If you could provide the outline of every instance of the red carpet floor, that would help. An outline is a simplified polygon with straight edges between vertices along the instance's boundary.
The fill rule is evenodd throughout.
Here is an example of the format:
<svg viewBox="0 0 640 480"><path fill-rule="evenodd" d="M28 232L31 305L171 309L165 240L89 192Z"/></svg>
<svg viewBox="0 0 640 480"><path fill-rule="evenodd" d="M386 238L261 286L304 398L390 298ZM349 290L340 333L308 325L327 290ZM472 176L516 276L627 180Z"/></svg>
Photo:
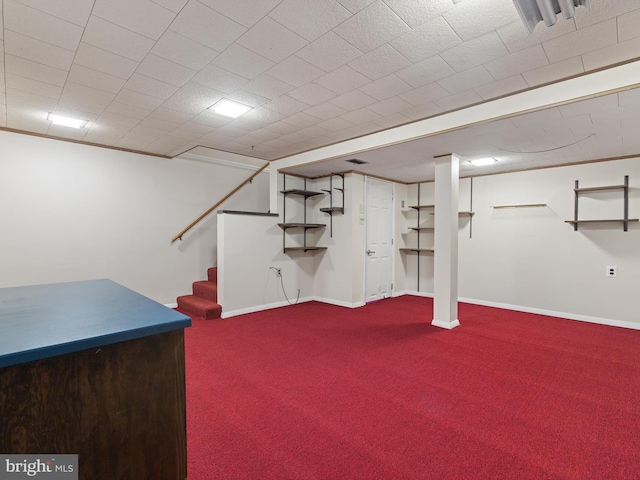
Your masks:
<svg viewBox="0 0 640 480"><path fill-rule="evenodd" d="M448 331L430 326L432 300L407 296L374 303L360 309L348 309L312 302L224 320L195 320L192 328L186 330L189 480L238 479L457 479L640 479L640 331L636 331L465 304L460 305L461 327Z"/></svg>

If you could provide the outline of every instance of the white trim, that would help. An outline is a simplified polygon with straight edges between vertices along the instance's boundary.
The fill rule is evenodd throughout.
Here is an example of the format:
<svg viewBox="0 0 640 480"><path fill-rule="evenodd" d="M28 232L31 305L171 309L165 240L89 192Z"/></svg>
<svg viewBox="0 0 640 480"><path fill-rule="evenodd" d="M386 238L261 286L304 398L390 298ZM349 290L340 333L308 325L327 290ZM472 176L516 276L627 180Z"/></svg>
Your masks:
<svg viewBox="0 0 640 480"><path fill-rule="evenodd" d="M261 305L249 307L244 308L226 312L223 305L223 311L220 318L228 318L240 315L262 311L291 305L286 301L281 301L268 304ZM313 297L305 297L299 299L297 303L302 303L311 301L316 299Z"/></svg>
<svg viewBox="0 0 640 480"><path fill-rule="evenodd" d="M571 313L554 311L543 309L501 303L467 298L459 298L460 303L461 302L510 310L536 314L560 318L564 319L581 321L631 329L640 330L640 323L584 315Z"/></svg>
<svg viewBox="0 0 640 480"><path fill-rule="evenodd" d="M231 154L227 152L222 152L216 151L216 155L219 157L227 156L229 158L216 158L190 153L185 153L174 158L179 158L189 160L202 162L232 167L240 169L255 171L259 170L261 166L254 165L250 164L242 163L242 159L249 159L253 161L258 160L253 158L240 155ZM261 173L269 173L269 166ZM239 158L235 161L231 155L234 155Z"/></svg>
<svg viewBox="0 0 640 480"><path fill-rule="evenodd" d="M321 297L313 297L313 300L328 304L339 306L347 308L358 308L366 304L363 302L348 302Z"/></svg>
<svg viewBox="0 0 640 480"><path fill-rule="evenodd" d="M167 304L163 304L164 306L168 308L173 309L177 308L177 303L169 303Z"/></svg>
<svg viewBox="0 0 640 480"><path fill-rule="evenodd" d="M452 329L459 326L460 324L459 320L457 319L451 321L445 320L441 320L433 319L431 323L432 326L434 326L442 328L451 330Z"/></svg>
<svg viewBox="0 0 640 480"><path fill-rule="evenodd" d="M432 293L425 292L411 291L407 291L405 292L409 295L424 297L430 298L434 298L434 294Z"/></svg>

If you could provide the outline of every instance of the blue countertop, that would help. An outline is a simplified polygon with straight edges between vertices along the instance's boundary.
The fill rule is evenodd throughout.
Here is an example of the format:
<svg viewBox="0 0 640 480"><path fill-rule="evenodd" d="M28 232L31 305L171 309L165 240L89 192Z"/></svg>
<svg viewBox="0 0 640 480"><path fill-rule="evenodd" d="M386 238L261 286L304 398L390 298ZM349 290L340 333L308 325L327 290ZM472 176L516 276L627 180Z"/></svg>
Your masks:
<svg viewBox="0 0 640 480"><path fill-rule="evenodd" d="M97 347L185 328L191 325L190 318L137 293L110 280L97 280L8 288L0 289L0 367L4 367Z"/></svg>

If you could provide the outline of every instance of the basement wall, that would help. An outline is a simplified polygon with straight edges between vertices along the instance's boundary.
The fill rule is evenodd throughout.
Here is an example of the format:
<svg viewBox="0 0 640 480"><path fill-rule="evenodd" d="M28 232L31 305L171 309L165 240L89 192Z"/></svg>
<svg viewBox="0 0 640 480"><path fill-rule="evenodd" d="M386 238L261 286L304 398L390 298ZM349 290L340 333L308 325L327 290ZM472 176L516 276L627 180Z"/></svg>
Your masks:
<svg viewBox="0 0 640 480"><path fill-rule="evenodd" d="M255 171L233 166L177 158L167 159L0 131L0 288L6 287L105 278L109 278L161 303L175 304L177 296L190 293L192 281L206 278L206 268L216 265L217 220L214 212L184 237L184 241L171 245L171 238ZM268 211L268 173L262 173L220 208L259 211Z"/></svg>
<svg viewBox="0 0 640 480"><path fill-rule="evenodd" d="M624 232L622 226L602 224L579 227L578 231L564 221L574 219L574 182L579 179L580 187L623 184L624 175L629 175L629 217L640 218L640 159L629 159L479 177L473 178L473 219L460 217L459 258L459 300L476 303L640 329L636 298L640 278L640 222L630 223L628 232ZM579 214L583 219L622 218L623 210L622 191L585 194L580 197ZM429 296L433 295L433 256L420 256L420 287L418 291L417 255L402 254L401 264L406 275L407 291ZM470 179L460 179L460 210L469 210ZM433 183L421 184L421 204L432 203ZM491 206L545 203L546 207L496 209ZM407 205L417 202L417 185L409 185L407 192ZM415 211L405 209L403 221L406 226L414 226ZM606 277L606 266L616 266L618 270L616 278ZM415 233L402 233L402 241L406 244L415 239ZM429 233L424 233L422 246L429 244Z"/></svg>

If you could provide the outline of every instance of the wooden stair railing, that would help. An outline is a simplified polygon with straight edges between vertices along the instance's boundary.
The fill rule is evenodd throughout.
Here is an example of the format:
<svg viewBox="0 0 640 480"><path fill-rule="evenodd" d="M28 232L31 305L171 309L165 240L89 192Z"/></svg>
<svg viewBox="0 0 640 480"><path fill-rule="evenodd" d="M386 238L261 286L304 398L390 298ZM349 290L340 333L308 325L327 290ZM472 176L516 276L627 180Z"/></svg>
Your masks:
<svg viewBox="0 0 640 480"><path fill-rule="evenodd" d="M268 162L255 172L248 178L245 180L219 201L211 207L190 224L179 233L172 239L171 244L175 243L178 240L182 240L182 236L186 233L192 228L223 203L232 196L244 186L249 183L269 165Z"/></svg>

